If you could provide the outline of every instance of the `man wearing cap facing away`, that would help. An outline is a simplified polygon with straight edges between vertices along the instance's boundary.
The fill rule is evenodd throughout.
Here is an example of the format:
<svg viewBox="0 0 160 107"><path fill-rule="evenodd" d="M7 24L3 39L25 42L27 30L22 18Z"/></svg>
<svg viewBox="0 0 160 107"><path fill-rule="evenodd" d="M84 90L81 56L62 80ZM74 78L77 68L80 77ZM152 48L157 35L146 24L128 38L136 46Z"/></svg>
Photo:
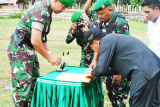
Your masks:
<svg viewBox="0 0 160 107"><path fill-rule="evenodd" d="M118 74L125 76L130 82L131 80L130 93L130 99L129 101L130 107L160 107L160 103L159 102L160 100L158 95L160 91L158 91L158 87L160 84L160 60L157 55L153 52L142 42L134 37L128 35L122 34L114 34L112 33L107 35L104 33L98 28L91 28L84 36L84 37L89 47L91 47L94 51L99 53L99 57L98 64L94 69L86 69L85 73L87 77L102 76L106 76Z"/></svg>
<svg viewBox="0 0 160 107"><path fill-rule="evenodd" d="M75 13L71 16L72 25L71 28L70 28L67 36L65 41L66 41L67 44L71 43L75 38L77 43L80 47L81 45L81 56L80 67L89 67L89 66L91 63L93 58L94 52L89 46L85 51L84 48L85 46L86 48L86 43L84 39L84 36L85 32L80 29L83 28L82 22L83 23L87 24L87 25L89 29L95 27L96 27L94 23L89 21L85 21L85 23L81 12L77 12Z"/></svg>
<svg viewBox="0 0 160 107"><path fill-rule="evenodd" d="M15 107L28 107L30 104L33 92L34 87L36 80L39 75L39 64L37 56L37 52L41 54L45 59L53 65L59 65L61 62L61 58L50 54L47 44L47 35L49 32L52 19L52 11L56 14L63 12L64 12L67 7L72 6L75 4L75 0L43 0L27 9L25 13L23 15L16 27L16 29L14 33L13 33L11 37L7 48L7 52L11 67L12 82L13 92L12 96Z"/></svg>
<svg viewBox="0 0 160 107"><path fill-rule="evenodd" d="M108 33L106 34L113 33L125 34L129 35L129 27L128 23L125 19L124 17L119 14L115 12L114 11L111 3L110 0L97 0L94 5L93 8L93 10L90 10L89 7L91 3L92 0L87 0L86 4L85 5L85 11L87 15L91 17L95 17L96 15L97 14L100 20L98 24L96 22L97 27L101 29L103 30L101 31ZM125 107L126 105L127 97L128 97L130 81L129 83L126 78L120 75L115 75L113 76L108 76L103 78L104 83L105 82L108 95L113 107ZM97 64L98 53L96 52L95 51L93 60L90 66L91 68L95 68ZM86 31L86 29L82 29L85 31Z"/></svg>

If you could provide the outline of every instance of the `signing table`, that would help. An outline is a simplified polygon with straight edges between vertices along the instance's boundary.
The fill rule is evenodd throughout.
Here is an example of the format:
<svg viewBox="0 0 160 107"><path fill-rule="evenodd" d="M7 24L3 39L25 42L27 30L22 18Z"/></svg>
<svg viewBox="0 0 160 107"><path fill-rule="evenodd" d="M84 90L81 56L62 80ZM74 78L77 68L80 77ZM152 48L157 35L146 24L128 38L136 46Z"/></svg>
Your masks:
<svg viewBox="0 0 160 107"><path fill-rule="evenodd" d="M67 81L55 80L57 76L58 76L62 73L60 72L52 71L54 72L51 72L46 75L38 77L34 90L33 96L32 98L31 107L103 107L104 101L103 93L102 92L102 88L101 79L97 77L94 77L89 83L75 82ZM65 73L73 73L84 74L86 69L86 68L79 67L67 66L68 71L65 71Z"/></svg>

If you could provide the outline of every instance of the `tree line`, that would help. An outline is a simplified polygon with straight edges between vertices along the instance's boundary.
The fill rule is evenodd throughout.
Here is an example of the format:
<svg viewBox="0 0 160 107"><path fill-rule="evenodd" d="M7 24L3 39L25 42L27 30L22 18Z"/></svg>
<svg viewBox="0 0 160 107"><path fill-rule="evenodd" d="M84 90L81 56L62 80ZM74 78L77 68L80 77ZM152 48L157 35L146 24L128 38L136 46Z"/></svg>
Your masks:
<svg viewBox="0 0 160 107"><path fill-rule="evenodd" d="M143 0L111 0L112 3L118 5L122 5L120 6L125 5L138 6L140 6Z"/></svg>
<svg viewBox="0 0 160 107"><path fill-rule="evenodd" d="M118 5L122 5L120 6L125 5L138 6L140 6L143 0L111 0L112 3ZM81 4L85 4L87 0L76 0L76 2ZM36 1L34 0L25 0L25 4L28 5L30 1L32 4ZM93 4L96 0L92 0Z"/></svg>

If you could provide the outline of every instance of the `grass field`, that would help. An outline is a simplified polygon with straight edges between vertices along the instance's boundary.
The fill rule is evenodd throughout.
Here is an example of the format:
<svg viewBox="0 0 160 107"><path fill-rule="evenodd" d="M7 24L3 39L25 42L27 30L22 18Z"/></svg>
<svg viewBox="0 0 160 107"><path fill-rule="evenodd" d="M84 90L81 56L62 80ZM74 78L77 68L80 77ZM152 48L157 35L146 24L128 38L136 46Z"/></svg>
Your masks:
<svg viewBox="0 0 160 107"><path fill-rule="evenodd" d="M12 107L14 106L12 101L11 94L12 94L11 87L11 76L9 62L6 51L6 48L10 37L12 33L15 30L16 26L17 22L18 24L19 19L0 19L0 57L1 61L0 66L0 107ZM79 66L80 58L80 48L76 43L75 41L70 44L66 44L65 41L65 39L71 24L71 21L67 20L66 19L63 23L60 19L53 19L52 25L51 26L51 30L48 36L48 42L49 48L53 55L57 55L61 57L62 57L62 53L65 52L65 55L69 50L70 54L68 60L68 65L77 66ZM148 46L147 26L147 25L144 24L139 22L129 21L130 29L130 34L135 37L141 40L142 41ZM38 56L40 64L40 74L41 76L46 74L54 70L60 67L58 66L50 66L52 65L40 55L38 53ZM105 91L104 96L105 94L105 107L111 107L111 106Z"/></svg>

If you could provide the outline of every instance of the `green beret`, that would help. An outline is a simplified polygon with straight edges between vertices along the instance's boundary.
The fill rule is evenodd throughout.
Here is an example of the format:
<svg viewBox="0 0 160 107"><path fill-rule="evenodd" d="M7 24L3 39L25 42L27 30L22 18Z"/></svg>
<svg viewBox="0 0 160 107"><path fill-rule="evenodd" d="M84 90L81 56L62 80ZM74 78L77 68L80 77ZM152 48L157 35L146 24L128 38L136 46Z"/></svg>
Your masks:
<svg viewBox="0 0 160 107"><path fill-rule="evenodd" d="M83 19L82 13L81 12L78 12L74 13L71 17L71 21L74 22L78 21L79 19Z"/></svg>
<svg viewBox="0 0 160 107"><path fill-rule="evenodd" d="M68 7L75 5L76 1L74 0L60 0L60 2L64 5Z"/></svg>
<svg viewBox="0 0 160 107"><path fill-rule="evenodd" d="M93 11L97 11L102 10L109 6L111 3L111 1L109 0L96 0L98 1L94 4Z"/></svg>

